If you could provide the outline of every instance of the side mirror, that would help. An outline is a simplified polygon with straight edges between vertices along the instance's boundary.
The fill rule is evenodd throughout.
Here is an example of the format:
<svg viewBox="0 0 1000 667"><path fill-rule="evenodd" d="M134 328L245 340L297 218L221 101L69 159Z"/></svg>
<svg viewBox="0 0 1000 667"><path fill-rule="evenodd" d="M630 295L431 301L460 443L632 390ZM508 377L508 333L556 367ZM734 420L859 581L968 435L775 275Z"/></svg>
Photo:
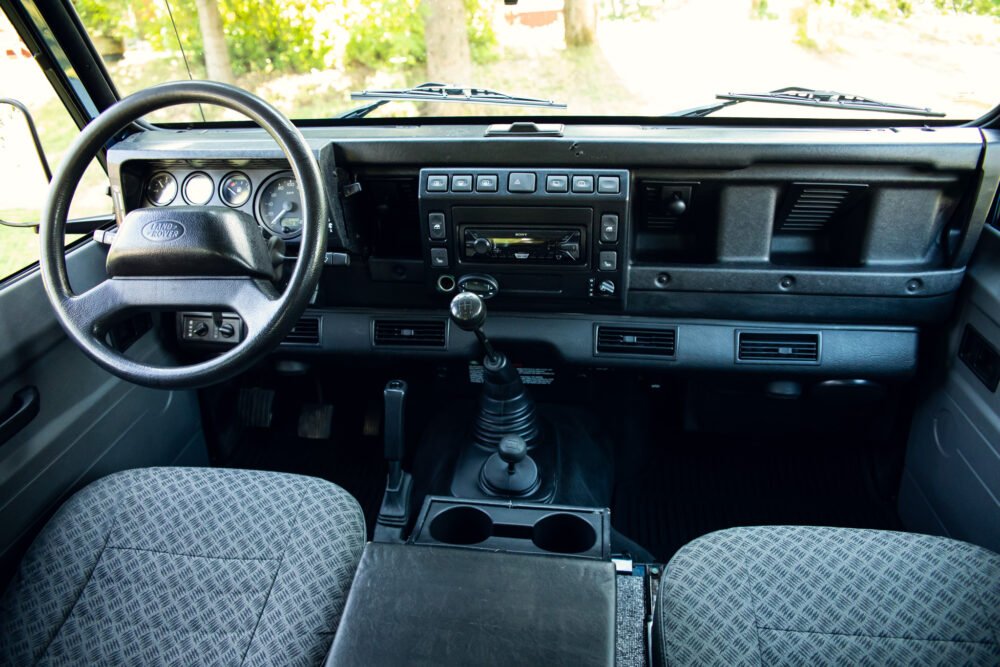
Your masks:
<svg viewBox="0 0 1000 667"><path fill-rule="evenodd" d="M4 208L0 218L0 225L12 227L36 227L38 222L39 202L44 201L52 175L50 167L40 140L34 119L25 105L16 99L0 98L0 176L5 182Z"/></svg>

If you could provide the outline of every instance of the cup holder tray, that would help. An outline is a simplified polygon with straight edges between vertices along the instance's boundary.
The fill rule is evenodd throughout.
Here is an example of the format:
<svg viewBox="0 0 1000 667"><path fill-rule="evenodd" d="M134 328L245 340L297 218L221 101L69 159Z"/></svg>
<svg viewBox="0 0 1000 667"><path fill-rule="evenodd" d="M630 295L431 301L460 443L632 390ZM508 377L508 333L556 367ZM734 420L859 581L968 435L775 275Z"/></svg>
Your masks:
<svg viewBox="0 0 1000 667"><path fill-rule="evenodd" d="M569 556L606 560L610 558L610 511L603 509L483 500L469 500L430 496L425 501L410 541L419 545L453 546L488 551Z"/></svg>

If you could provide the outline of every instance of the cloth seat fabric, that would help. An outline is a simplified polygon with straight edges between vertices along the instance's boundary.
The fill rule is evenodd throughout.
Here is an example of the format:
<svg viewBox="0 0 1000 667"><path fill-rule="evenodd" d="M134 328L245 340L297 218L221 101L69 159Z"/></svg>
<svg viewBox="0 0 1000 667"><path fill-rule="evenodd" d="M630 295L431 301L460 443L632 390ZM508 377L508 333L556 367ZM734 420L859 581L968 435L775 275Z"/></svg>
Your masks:
<svg viewBox="0 0 1000 667"><path fill-rule="evenodd" d="M812 527L774 526L727 529L698 538L681 549L668 564L660 589L654 633L655 650L662 665L1000 665L1000 555L973 545L941 537L885 531Z"/></svg>
<svg viewBox="0 0 1000 667"><path fill-rule="evenodd" d="M331 645L365 541L364 517L356 501L344 490L324 480L280 473L204 468L146 468L114 474L90 484L65 503L36 538L0 603L0 665L63 664L320 665Z"/></svg>

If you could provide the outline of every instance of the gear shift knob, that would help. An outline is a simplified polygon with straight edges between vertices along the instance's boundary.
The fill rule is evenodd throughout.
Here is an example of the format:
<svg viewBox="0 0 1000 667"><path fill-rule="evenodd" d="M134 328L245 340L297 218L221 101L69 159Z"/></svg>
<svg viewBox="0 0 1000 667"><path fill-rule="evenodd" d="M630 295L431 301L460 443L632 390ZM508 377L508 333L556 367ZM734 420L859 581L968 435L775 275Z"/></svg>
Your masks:
<svg viewBox="0 0 1000 667"><path fill-rule="evenodd" d="M524 460L527 455L527 445L524 439L520 436L516 434L508 434L501 439L498 445L498 452L499 456L508 466L509 471L513 473L518 463Z"/></svg>
<svg viewBox="0 0 1000 667"><path fill-rule="evenodd" d="M486 307L481 297L473 292L461 292L452 299L450 306L450 315L453 322L462 330L473 332L482 327L486 319Z"/></svg>

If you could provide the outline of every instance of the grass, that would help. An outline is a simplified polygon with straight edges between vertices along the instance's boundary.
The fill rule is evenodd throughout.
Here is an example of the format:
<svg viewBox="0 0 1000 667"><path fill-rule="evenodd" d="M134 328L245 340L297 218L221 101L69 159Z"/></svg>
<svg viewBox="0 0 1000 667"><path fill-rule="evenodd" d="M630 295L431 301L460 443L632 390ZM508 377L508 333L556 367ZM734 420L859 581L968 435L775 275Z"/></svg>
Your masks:
<svg viewBox="0 0 1000 667"><path fill-rule="evenodd" d="M15 228L0 226L0 280L24 268L37 261L38 257L38 236L32 228Z"/></svg>

